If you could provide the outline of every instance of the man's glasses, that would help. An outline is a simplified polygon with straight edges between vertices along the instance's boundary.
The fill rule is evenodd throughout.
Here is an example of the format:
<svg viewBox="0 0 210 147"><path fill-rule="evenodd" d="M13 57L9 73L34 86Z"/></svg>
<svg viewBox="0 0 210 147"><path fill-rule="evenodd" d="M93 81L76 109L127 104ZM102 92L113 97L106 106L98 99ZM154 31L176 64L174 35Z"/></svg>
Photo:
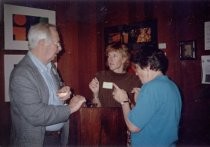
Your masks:
<svg viewBox="0 0 210 147"><path fill-rule="evenodd" d="M56 47L60 50L62 49L60 42L55 43L53 44L57 46Z"/></svg>

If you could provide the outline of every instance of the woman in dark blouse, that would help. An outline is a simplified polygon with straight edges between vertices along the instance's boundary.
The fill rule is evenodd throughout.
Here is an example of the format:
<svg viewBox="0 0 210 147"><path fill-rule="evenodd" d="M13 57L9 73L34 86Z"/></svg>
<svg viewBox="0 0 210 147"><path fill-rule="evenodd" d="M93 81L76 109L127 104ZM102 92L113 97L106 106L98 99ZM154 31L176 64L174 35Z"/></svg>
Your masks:
<svg viewBox="0 0 210 147"><path fill-rule="evenodd" d="M96 74L96 75L89 84L89 87L93 94L93 103L96 103L98 107L120 107L120 103L119 105L113 98L112 93L113 92L112 83L113 83L117 84L120 88L124 89L128 93L129 97L131 100L131 102L135 102L133 100L133 96L134 94L132 93L133 89L137 87L139 88L141 85L141 83L138 77L133 73L131 73L127 72L127 68L129 67L130 63L130 52L129 54L128 49L124 44L118 43L114 43L116 44L109 45L106 49L107 60L107 64L109 68L109 70L101 71Z"/></svg>

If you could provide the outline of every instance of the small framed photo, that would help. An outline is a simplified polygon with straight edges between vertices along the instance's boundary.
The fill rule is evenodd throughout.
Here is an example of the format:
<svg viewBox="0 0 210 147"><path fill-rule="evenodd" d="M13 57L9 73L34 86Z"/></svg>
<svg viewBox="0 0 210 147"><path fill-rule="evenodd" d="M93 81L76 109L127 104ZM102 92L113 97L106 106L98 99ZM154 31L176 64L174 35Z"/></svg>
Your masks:
<svg viewBox="0 0 210 147"><path fill-rule="evenodd" d="M196 59L196 51L195 53L196 49L196 44L194 40L190 40L188 41L181 41L179 42L180 52L180 59L183 60L192 60Z"/></svg>

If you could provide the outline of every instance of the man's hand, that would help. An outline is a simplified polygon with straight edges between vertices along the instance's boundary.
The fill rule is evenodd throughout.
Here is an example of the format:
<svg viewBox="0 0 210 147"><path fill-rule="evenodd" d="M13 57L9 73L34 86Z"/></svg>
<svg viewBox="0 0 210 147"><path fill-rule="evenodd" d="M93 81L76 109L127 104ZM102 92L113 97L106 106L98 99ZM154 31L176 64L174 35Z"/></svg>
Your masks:
<svg viewBox="0 0 210 147"><path fill-rule="evenodd" d="M62 88L58 90L57 95L60 99L60 100L64 101L70 98L71 94L70 87L69 86L66 86L62 87Z"/></svg>
<svg viewBox="0 0 210 147"><path fill-rule="evenodd" d="M71 114L79 110L80 108L83 104L83 103L87 102L86 101L85 97L78 95L77 95L73 97L70 101L69 105L71 113Z"/></svg>

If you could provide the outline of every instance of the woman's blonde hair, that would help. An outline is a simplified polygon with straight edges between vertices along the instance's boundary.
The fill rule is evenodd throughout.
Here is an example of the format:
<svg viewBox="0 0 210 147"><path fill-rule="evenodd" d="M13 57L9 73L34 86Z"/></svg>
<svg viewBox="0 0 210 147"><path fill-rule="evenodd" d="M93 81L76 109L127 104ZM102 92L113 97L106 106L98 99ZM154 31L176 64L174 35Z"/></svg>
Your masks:
<svg viewBox="0 0 210 147"><path fill-rule="evenodd" d="M129 52L128 48L125 44L119 43L113 43L115 44L111 44L107 46L106 51L106 56L108 56L109 52L112 52L113 51L121 53L122 57L126 59L125 63L124 64L124 70L128 70L127 69L130 65L130 56L131 56Z"/></svg>

